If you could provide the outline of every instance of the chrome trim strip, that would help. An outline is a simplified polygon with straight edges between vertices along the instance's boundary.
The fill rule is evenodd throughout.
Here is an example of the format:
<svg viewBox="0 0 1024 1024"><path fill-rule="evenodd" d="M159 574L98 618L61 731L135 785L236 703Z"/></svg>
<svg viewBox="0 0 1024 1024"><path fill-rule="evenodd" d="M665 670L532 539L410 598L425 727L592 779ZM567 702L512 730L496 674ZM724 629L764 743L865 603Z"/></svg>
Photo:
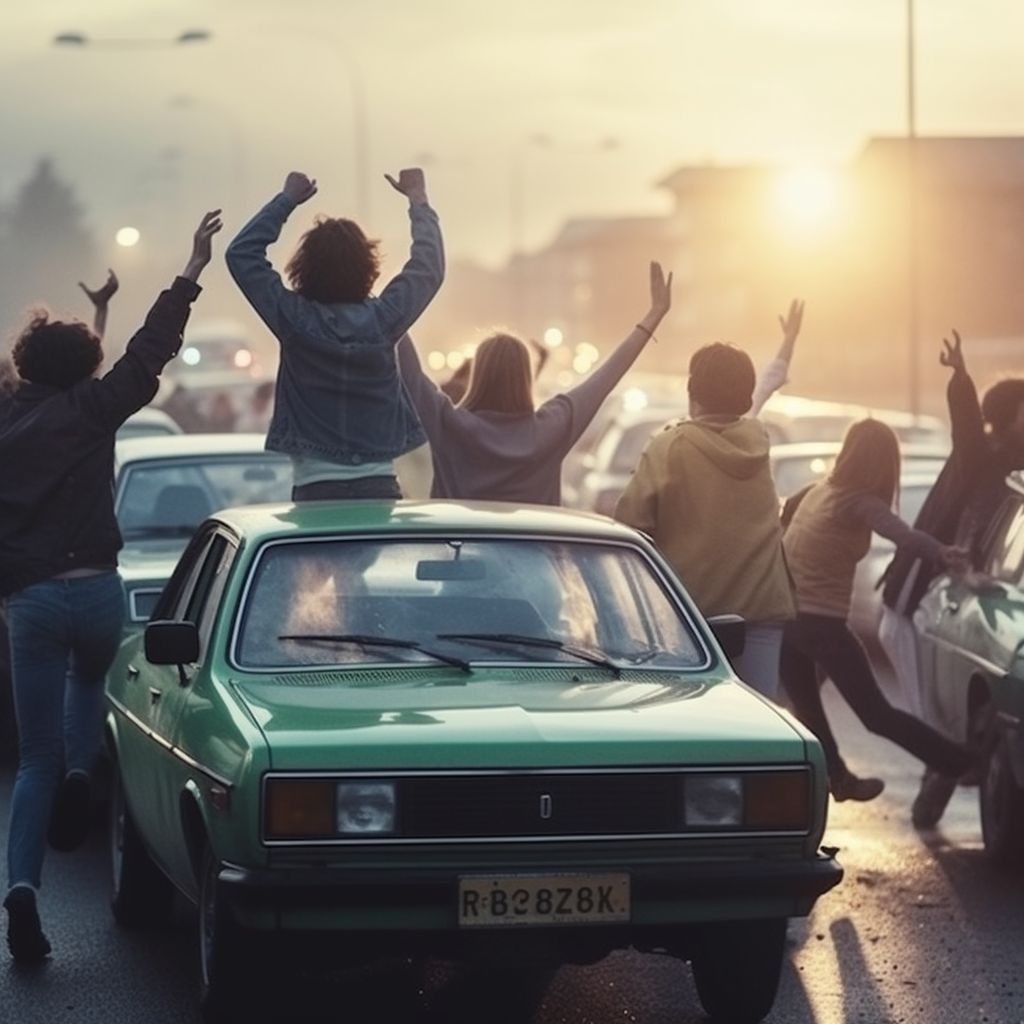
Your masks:
<svg viewBox="0 0 1024 1024"><path fill-rule="evenodd" d="M207 768L184 751L171 743L160 735L123 704L108 694L106 699L116 712L148 738L152 739L156 744L188 767L214 782L228 789L234 789L236 783Z"/></svg>

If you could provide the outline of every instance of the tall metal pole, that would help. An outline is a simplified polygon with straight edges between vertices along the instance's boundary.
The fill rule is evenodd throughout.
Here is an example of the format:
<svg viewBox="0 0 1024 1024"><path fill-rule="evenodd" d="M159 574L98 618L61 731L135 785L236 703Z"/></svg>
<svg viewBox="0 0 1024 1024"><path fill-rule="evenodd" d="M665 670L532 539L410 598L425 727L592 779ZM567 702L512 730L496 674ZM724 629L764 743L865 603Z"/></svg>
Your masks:
<svg viewBox="0 0 1024 1024"><path fill-rule="evenodd" d="M910 411L915 415L920 413L919 324L920 315L919 304L919 194L918 152L916 122L914 1L906 0L907 80L907 137L906 141L908 201L907 205L908 313L908 386Z"/></svg>

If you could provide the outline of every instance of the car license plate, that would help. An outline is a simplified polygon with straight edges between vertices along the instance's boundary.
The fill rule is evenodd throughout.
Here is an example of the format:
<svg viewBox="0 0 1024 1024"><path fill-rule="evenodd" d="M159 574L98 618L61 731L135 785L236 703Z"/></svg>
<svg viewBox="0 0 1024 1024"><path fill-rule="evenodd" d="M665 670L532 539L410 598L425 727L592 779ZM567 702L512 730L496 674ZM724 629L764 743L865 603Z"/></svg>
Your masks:
<svg viewBox="0 0 1024 1024"><path fill-rule="evenodd" d="M629 921L630 915L630 892L629 875L624 873L602 874L517 875L505 876L462 876L459 881L459 923L461 927L489 926L518 926L600 924Z"/></svg>

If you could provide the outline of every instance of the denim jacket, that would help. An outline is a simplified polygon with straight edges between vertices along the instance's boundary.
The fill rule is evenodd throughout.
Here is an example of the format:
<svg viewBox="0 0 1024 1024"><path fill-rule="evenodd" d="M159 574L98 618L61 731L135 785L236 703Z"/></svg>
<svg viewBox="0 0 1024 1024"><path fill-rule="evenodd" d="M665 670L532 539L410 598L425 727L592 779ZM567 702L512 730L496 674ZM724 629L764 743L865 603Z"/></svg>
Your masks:
<svg viewBox="0 0 1024 1024"><path fill-rule="evenodd" d="M425 436L401 382L394 351L396 343L423 312L442 283L444 272L443 244L436 212L426 204L410 205L412 244L408 262L380 293L359 303L322 303L306 299L286 287L267 259L266 248L276 241L295 204L280 192L252 218L226 249L226 262L235 282L280 343L280 358L273 415L267 432L267 449L349 465L390 460L424 443Z"/></svg>

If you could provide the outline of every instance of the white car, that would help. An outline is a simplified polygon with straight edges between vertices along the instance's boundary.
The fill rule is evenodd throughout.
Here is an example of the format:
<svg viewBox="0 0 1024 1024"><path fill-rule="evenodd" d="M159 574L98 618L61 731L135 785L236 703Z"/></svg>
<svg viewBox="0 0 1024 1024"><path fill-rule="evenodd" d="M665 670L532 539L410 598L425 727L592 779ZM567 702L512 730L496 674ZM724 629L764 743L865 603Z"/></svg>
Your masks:
<svg viewBox="0 0 1024 1024"><path fill-rule="evenodd" d="M128 598L129 624L136 629L147 620L179 556L198 525L211 514L225 507L290 500L292 481L291 463L285 455L265 450L263 434L185 434L118 439L115 448L115 511L124 542L118 561Z"/></svg>

